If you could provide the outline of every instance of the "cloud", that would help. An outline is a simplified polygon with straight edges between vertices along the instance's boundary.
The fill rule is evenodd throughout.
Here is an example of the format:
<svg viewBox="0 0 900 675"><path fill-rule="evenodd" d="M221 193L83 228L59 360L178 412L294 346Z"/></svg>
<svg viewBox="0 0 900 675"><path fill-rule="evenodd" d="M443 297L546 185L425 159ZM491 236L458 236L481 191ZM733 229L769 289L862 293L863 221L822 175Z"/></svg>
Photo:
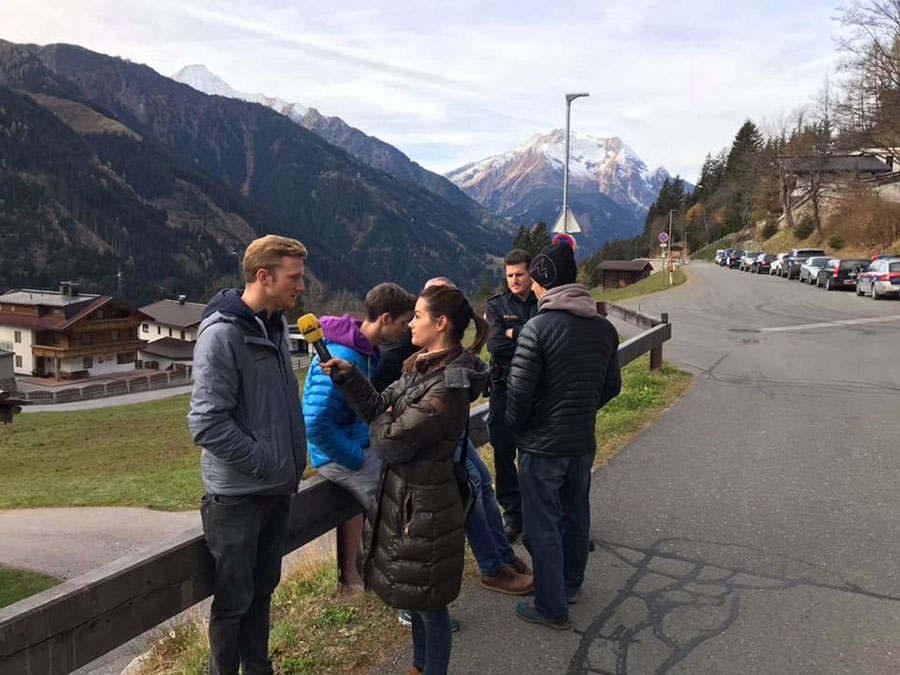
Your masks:
<svg viewBox="0 0 900 675"><path fill-rule="evenodd" d="M487 3L464 0L422 3L409 0L345 0L332 6L308 1L265 0L252 4L230 0L192 2L84 0L74 14L62 0L0 2L5 39L43 43L66 41L143 62L168 75L187 63L203 63L239 90L279 95L337 116L397 146L428 169L443 171L514 147L533 134L564 126L564 92L589 90L591 97L572 104L572 128L583 133L620 136L652 167L660 165L694 180L706 153L728 145L744 118L761 119L806 103L837 59L831 37L840 28L830 19L835 9L819 2L696 0L689 4L642 0L616 0L551 3L534 1Z"/></svg>

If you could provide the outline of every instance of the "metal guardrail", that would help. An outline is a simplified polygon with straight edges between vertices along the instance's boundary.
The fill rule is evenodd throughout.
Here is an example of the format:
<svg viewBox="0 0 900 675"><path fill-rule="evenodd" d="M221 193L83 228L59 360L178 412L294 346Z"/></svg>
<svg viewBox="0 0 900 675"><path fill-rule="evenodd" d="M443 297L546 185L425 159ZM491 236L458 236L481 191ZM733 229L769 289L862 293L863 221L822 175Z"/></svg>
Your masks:
<svg viewBox="0 0 900 675"><path fill-rule="evenodd" d="M121 559L6 607L0 610L0 675L65 675L162 623L211 595L213 563L199 527L155 547ZM362 511L360 505L344 490L318 476L304 481L292 500L288 534L282 551L286 554L328 532ZM620 344L619 357L622 367L650 350L653 367L653 350L657 350L660 364L662 344L671 337L671 324L606 302L604 311L655 324L643 333ZM489 408L487 403L472 408L470 415L470 438L477 447L490 441L484 417Z"/></svg>

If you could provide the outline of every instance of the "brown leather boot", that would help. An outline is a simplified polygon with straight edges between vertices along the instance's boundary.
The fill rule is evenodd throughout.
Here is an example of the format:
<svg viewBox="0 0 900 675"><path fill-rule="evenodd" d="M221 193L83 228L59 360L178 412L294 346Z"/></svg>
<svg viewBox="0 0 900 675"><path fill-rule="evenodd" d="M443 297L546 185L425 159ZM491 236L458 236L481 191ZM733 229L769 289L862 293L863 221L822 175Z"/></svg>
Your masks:
<svg viewBox="0 0 900 675"><path fill-rule="evenodd" d="M533 576L519 574L509 565L504 565L498 573L494 575L481 575L481 585L486 589L511 595L526 595L533 592L534 584Z"/></svg>
<svg viewBox="0 0 900 675"><path fill-rule="evenodd" d="M532 570L525 561L518 557L516 557L513 561L507 564L509 566L516 572L520 574L533 576L533 572Z"/></svg>
<svg viewBox="0 0 900 675"><path fill-rule="evenodd" d="M405 675L422 675L422 671L415 667L416 666L412 666L407 670Z"/></svg>

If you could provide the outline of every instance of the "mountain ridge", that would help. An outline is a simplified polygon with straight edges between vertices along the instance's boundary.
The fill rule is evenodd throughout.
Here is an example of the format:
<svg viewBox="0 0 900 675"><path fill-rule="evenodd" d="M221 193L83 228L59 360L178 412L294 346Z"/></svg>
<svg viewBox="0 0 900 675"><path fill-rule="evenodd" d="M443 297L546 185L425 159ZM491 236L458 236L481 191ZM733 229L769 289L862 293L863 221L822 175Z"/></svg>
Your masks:
<svg viewBox="0 0 900 675"><path fill-rule="evenodd" d="M426 169L410 158L399 149L347 123L341 117L324 115L317 108L298 103L289 102L279 97L262 94L250 94L235 89L201 63L183 67L170 78L204 93L253 102L269 107L349 153L369 166L383 171L400 180L420 186L468 213L470 217L478 219L485 227L511 236L512 226L468 196L446 177Z"/></svg>
<svg viewBox="0 0 900 675"><path fill-rule="evenodd" d="M0 40L0 85L33 94L44 94L86 105L101 115L124 125L149 143L164 148L170 157L165 172L194 172L199 191L219 191L230 203L249 199L247 208L255 214L254 235L272 231L301 239L310 249L310 269L334 289L344 288L360 294L377 283L390 280L415 290L429 277L442 275L458 279L462 285L473 285L488 264L505 251L508 233L485 226L480 220L429 191L376 170L270 108L257 104L204 94L156 73L150 67L71 45L18 45ZM219 255L209 273L226 273L234 268L234 260ZM162 251L175 255L164 238L158 240ZM135 159L133 171L140 171L140 162ZM147 277L147 284L160 282Z"/></svg>

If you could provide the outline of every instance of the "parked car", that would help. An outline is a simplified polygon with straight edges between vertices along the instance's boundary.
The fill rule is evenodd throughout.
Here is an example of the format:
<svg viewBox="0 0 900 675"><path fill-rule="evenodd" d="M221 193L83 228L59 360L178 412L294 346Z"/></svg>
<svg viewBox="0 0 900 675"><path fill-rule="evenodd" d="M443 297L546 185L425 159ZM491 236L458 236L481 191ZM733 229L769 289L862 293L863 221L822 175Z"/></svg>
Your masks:
<svg viewBox="0 0 900 675"><path fill-rule="evenodd" d="M830 256L810 256L801 266L799 274L799 279L801 283L805 282L811 284L813 284L819 271L831 258Z"/></svg>
<svg viewBox="0 0 900 675"><path fill-rule="evenodd" d="M856 294L860 296L868 293L872 299L876 300L888 295L900 298L900 259L892 259L888 258L874 260L864 270L860 272L857 278Z"/></svg>
<svg viewBox="0 0 900 675"><path fill-rule="evenodd" d="M725 249L718 263L721 266L727 266L727 262L733 250L734 249Z"/></svg>
<svg viewBox="0 0 900 675"><path fill-rule="evenodd" d="M754 259L750 266L749 270L751 273L762 274L768 274L771 265L777 256L773 254L762 253Z"/></svg>
<svg viewBox="0 0 900 675"><path fill-rule="evenodd" d="M730 254L726 258L726 267L731 269L738 268L740 264L741 257L743 256L744 251L740 249L732 249Z"/></svg>
<svg viewBox="0 0 900 675"><path fill-rule="evenodd" d="M740 261L739 266L740 271L749 271L750 267L755 259L760 255L764 253L763 251L754 251L746 250L743 254Z"/></svg>
<svg viewBox="0 0 900 675"><path fill-rule="evenodd" d="M825 252L821 249L801 248L796 248L791 250L783 260L781 276L790 279L796 278L799 274L801 266L806 259L813 256L824 256Z"/></svg>
<svg viewBox="0 0 900 675"><path fill-rule="evenodd" d="M776 255L775 261L773 260L769 268L769 274L772 275L780 276L783 264L784 258L789 254L785 253L780 253Z"/></svg>
<svg viewBox="0 0 900 675"><path fill-rule="evenodd" d="M823 287L827 290L850 288L857 288L857 275L871 263L868 259L844 259L832 258L818 273L816 279L816 287Z"/></svg>
<svg viewBox="0 0 900 675"><path fill-rule="evenodd" d="M722 265L722 261L725 251L724 249L718 249L715 253L714 259L714 263L718 265Z"/></svg>

